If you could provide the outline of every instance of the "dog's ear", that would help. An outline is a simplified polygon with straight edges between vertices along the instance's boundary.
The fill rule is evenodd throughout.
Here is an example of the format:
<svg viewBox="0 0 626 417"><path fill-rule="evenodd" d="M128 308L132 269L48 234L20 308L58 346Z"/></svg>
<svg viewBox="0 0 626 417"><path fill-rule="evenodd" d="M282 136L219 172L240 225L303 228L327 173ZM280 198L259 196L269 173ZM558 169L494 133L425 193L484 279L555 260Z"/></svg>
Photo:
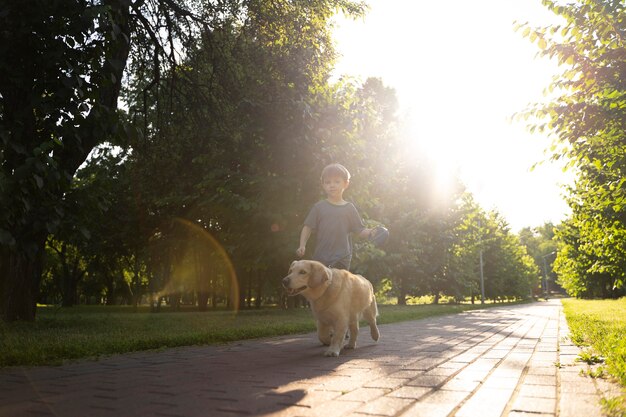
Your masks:
<svg viewBox="0 0 626 417"><path fill-rule="evenodd" d="M308 285L309 287L314 288L320 286L327 281L330 281L332 277L332 271L319 262L313 262L311 266L311 274L309 278Z"/></svg>

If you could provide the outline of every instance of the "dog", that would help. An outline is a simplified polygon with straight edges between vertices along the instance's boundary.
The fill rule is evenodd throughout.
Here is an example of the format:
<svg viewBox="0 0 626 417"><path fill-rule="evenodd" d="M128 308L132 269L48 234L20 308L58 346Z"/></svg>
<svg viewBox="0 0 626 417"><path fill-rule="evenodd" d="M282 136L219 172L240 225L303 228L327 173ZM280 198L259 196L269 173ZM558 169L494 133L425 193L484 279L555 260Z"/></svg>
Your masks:
<svg viewBox="0 0 626 417"><path fill-rule="evenodd" d="M324 355L337 357L344 344L346 334L349 328L349 339L345 348L354 349L356 345L359 328L359 320L363 318L369 323L371 336L374 341L378 341L380 336L376 321L378 311L372 284L362 276L353 274L346 270L332 269L325 266L321 262L306 260L293 261L290 266L288 274L281 282L290 297L301 294L309 301L317 326L317 334L322 344L328 347Z"/></svg>

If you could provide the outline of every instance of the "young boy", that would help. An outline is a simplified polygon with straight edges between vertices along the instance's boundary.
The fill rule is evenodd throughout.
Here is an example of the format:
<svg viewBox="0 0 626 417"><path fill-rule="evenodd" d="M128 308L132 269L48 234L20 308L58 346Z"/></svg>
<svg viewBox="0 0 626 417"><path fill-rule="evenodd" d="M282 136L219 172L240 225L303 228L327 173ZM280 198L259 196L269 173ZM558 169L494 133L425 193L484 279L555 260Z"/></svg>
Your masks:
<svg viewBox="0 0 626 417"><path fill-rule="evenodd" d="M339 164L331 164L324 168L321 175L322 186L327 198L316 203L311 209L304 222L300 237L300 245L296 252L299 257L304 257L307 242L313 231L316 231L316 245L313 259L319 261L329 267L349 270L352 256L352 248L350 234L354 233L363 238L371 237L372 229L366 228L355 206L343 199L343 193L349 187L350 173L345 167Z"/></svg>

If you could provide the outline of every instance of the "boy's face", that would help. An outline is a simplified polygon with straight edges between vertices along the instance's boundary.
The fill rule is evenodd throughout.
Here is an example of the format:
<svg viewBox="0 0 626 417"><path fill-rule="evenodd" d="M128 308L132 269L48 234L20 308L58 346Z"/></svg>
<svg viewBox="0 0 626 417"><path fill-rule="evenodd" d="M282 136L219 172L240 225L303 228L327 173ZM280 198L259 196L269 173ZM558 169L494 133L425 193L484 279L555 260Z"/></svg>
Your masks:
<svg viewBox="0 0 626 417"><path fill-rule="evenodd" d="M324 191L328 198L341 198L344 192L348 187L349 183L350 182L339 176L328 176L323 179L322 184Z"/></svg>

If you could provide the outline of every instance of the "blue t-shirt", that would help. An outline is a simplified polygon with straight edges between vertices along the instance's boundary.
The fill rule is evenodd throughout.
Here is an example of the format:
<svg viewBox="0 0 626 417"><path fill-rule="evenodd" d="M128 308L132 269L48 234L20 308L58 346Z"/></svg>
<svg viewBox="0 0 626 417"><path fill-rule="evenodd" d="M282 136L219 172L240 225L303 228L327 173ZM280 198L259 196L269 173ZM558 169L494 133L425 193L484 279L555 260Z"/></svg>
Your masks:
<svg viewBox="0 0 626 417"><path fill-rule="evenodd" d="M341 267L348 269L350 265L352 254L351 233L360 233L365 227L361 218L353 203L348 203L341 205L336 205L331 203L326 200L321 200L312 207L303 224L314 230L316 234L316 245L313 259L323 263L324 265Z"/></svg>

